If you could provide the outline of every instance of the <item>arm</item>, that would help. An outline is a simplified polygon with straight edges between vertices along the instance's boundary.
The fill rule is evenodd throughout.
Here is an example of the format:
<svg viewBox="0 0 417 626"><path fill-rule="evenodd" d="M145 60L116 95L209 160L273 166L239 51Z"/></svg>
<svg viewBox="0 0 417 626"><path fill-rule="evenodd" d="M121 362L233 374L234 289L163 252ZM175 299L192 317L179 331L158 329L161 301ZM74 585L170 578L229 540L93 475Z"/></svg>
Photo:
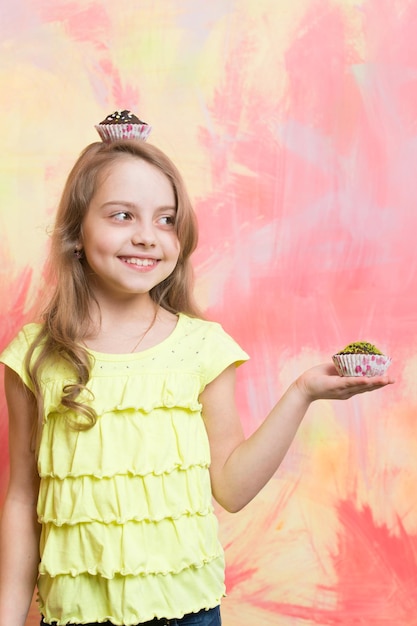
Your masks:
<svg viewBox="0 0 417 626"><path fill-rule="evenodd" d="M200 397L203 407L203 415L210 443L211 457L211 464L210 468L213 496L228 511L235 512L241 509L254 497L273 475L281 463L310 404L317 399L347 399L357 394L374 390L393 382L389 377L340 377L332 364L325 364L307 370L290 386L260 426L249 438L245 439L235 404L234 396L235 380L235 366L230 366L205 388Z"/></svg>
<svg viewBox="0 0 417 626"><path fill-rule="evenodd" d="M10 477L8 489L3 509L0 530L0 625L5 626L23 626L27 616L36 582L39 559L39 535L40 527L36 518L36 506L39 484L39 478L37 473L35 454L31 447L31 438L33 426L37 417L36 403L34 397L15 372L5 367L5 387L9 416Z"/></svg>

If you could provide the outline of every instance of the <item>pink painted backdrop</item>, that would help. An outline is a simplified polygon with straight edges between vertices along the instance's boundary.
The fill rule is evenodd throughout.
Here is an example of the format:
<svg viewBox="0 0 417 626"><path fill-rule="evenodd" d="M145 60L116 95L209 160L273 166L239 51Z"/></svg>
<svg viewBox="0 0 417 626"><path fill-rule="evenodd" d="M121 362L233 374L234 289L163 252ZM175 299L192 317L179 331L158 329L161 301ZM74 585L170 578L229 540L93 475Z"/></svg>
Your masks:
<svg viewBox="0 0 417 626"><path fill-rule="evenodd" d="M188 184L198 215L202 237L195 258L197 298L209 317L220 321L253 357L239 372L238 400L247 434L252 431L297 374L356 339L373 341L392 356L396 386L343 403L319 402L311 408L280 471L252 504L234 517L220 510L221 532L227 555L228 596L222 605L225 626L364 625L417 625L417 423L416 241L417 103L417 2L413 0L169 0L163 1L3 0L0 6L0 106L3 121L0 159L1 305L0 347L4 346L23 323L33 317L48 243L48 232L64 179L81 148L97 138L92 125L117 108L132 108L155 127L150 140L163 149L177 162ZM0 494L3 498L7 476L7 419L2 395L0 429ZM36 609L32 609L28 624L37 622Z"/></svg>

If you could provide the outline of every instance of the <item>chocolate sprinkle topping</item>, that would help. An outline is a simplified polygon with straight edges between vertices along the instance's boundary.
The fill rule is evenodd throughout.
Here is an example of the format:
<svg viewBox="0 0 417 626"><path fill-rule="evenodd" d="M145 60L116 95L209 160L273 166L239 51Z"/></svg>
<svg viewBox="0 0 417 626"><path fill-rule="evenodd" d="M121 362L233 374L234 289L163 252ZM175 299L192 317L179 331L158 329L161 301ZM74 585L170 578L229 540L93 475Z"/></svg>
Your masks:
<svg viewBox="0 0 417 626"><path fill-rule="evenodd" d="M120 124L143 124L147 125L147 123L141 120L134 114L128 110L123 110L121 111L116 111L109 115L102 121L100 123L101 125Z"/></svg>

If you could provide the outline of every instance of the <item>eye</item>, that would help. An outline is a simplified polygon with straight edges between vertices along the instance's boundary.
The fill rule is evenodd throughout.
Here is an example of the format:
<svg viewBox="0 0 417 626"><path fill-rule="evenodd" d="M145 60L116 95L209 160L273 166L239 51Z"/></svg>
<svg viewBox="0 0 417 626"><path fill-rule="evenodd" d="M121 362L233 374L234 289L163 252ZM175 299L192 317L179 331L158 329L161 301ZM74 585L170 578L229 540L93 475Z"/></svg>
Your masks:
<svg viewBox="0 0 417 626"><path fill-rule="evenodd" d="M121 222L130 220L132 218L131 214L125 211L119 211L121 212L114 213L111 217L116 221Z"/></svg>
<svg viewBox="0 0 417 626"><path fill-rule="evenodd" d="M158 222L164 226L173 226L175 225L176 217L175 215L162 215L158 220Z"/></svg>

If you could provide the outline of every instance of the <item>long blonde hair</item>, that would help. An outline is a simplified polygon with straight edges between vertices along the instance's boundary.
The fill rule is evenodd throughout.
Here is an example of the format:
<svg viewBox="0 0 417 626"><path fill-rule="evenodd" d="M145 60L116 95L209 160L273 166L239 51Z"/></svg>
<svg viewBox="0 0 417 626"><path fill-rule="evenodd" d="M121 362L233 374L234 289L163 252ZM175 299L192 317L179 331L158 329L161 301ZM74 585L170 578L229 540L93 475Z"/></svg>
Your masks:
<svg viewBox="0 0 417 626"><path fill-rule="evenodd" d="M89 429L95 424L97 416L93 408L77 400L80 393L86 390L92 364L90 356L81 342L90 323L91 304L95 299L86 277L84 263L75 256L76 245L80 240L82 224L92 198L98 186L100 173L120 159L128 156L141 159L153 165L165 174L171 183L176 198L176 218L175 225L180 247L179 259L173 273L150 291L150 295L155 303L173 313L183 312L192 316L200 315L192 294L192 271L190 256L196 247L198 235L196 218L182 178L177 168L163 152L154 146L138 140L123 140L108 144L97 142L86 147L71 170L65 185L60 202L52 235L49 268L53 276L54 288L51 298L43 313L43 323L39 334L27 354L26 366L39 407L38 436L43 417L43 406L40 383L41 368L52 355L62 358L74 369L74 382L64 386L61 401L62 407L77 411L78 419L70 425L79 430Z"/></svg>

